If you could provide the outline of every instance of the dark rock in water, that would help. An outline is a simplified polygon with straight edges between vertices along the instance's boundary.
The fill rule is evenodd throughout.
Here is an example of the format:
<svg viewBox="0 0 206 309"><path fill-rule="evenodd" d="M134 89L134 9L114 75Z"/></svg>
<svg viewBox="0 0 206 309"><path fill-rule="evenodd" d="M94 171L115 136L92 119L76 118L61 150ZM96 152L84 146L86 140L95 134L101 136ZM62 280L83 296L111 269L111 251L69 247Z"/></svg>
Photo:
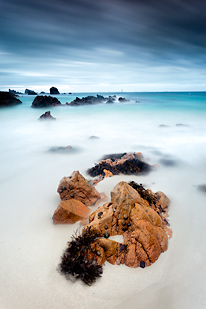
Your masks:
<svg viewBox="0 0 206 309"><path fill-rule="evenodd" d="M55 120L57 119L53 117L50 113L50 111L48 111L46 112L40 116L39 120L47 120L47 119L51 120Z"/></svg>
<svg viewBox="0 0 206 309"><path fill-rule="evenodd" d="M109 104L114 103L116 98L115 96L109 96L107 102L105 103Z"/></svg>
<svg viewBox="0 0 206 309"><path fill-rule="evenodd" d="M57 88L55 87L51 87L50 90L50 94L60 94Z"/></svg>
<svg viewBox="0 0 206 309"><path fill-rule="evenodd" d="M95 139L99 139L99 137L95 136L90 136L89 139L94 140Z"/></svg>
<svg viewBox="0 0 206 309"><path fill-rule="evenodd" d="M165 127L165 128L170 126L162 124L158 126L161 127Z"/></svg>
<svg viewBox="0 0 206 309"><path fill-rule="evenodd" d="M101 95L97 95L96 97L94 96L90 96L84 97L81 99L77 97L76 98L76 99L69 103L66 104L68 105L74 106L85 105L91 105L95 104L102 103L107 99L105 98Z"/></svg>
<svg viewBox="0 0 206 309"><path fill-rule="evenodd" d="M60 101L57 98L49 96L36 96L36 97L33 102L31 107L36 108L48 107L55 106L60 106L62 105Z"/></svg>
<svg viewBox="0 0 206 309"><path fill-rule="evenodd" d="M180 124L176 124L176 126L180 126L178 127L183 126L189 127L187 126L189 125L179 123Z"/></svg>
<svg viewBox="0 0 206 309"><path fill-rule="evenodd" d="M18 96L10 92L1 92L0 90L0 107L4 107L14 105L23 103L16 97Z"/></svg>
<svg viewBox="0 0 206 309"><path fill-rule="evenodd" d="M16 90L9 89L9 93L16 94L14 95L23 94L21 92L17 92Z"/></svg>
<svg viewBox="0 0 206 309"><path fill-rule="evenodd" d="M124 102L128 102L130 100L125 99L127 98L119 97L118 101L123 103Z"/></svg>
<svg viewBox="0 0 206 309"><path fill-rule="evenodd" d="M172 167L177 165L177 162L175 160L169 159L161 159L159 162L163 165L165 166Z"/></svg>
<svg viewBox="0 0 206 309"><path fill-rule="evenodd" d="M41 91L40 94L47 94L43 91Z"/></svg>
<svg viewBox="0 0 206 309"><path fill-rule="evenodd" d="M197 187L199 191L206 193L206 184L200 184L202 185L198 185Z"/></svg>
<svg viewBox="0 0 206 309"><path fill-rule="evenodd" d="M37 95L37 93L32 90L26 89L25 90L25 94L32 95Z"/></svg>
<svg viewBox="0 0 206 309"><path fill-rule="evenodd" d="M125 175L130 175L134 174L137 175L141 173L145 173L149 172L152 168L152 166L151 166L142 160L142 154L140 153L123 153L119 154L113 154L104 156L102 160L97 164L93 167L87 170L87 172L90 176L95 177L99 176L97 180L94 181L95 184L102 180L106 177L110 177L114 175L124 174Z"/></svg>
<svg viewBox="0 0 206 309"><path fill-rule="evenodd" d="M49 150L49 151L54 152L64 152L62 153L72 152L76 150L70 145L69 145L65 147L63 146L55 147L51 147Z"/></svg>

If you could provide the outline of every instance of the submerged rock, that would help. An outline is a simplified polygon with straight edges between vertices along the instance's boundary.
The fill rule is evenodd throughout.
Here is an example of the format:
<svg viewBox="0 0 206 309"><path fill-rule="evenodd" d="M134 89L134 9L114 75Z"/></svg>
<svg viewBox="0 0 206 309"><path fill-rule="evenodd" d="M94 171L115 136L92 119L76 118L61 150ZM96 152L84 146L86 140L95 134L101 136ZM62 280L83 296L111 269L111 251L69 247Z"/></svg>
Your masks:
<svg viewBox="0 0 206 309"><path fill-rule="evenodd" d="M152 168L152 167L141 159L143 158L142 153L137 152L139 153L128 153L112 154L104 156L102 160L97 164L93 167L87 170L87 172L90 176L95 177L99 176L98 177L95 181L95 183L99 182L99 181L104 179L105 177L122 174L129 175L133 174L137 175L141 173L145 173L149 172Z"/></svg>
<svg viewBox="0 0 206 309"><path fill-rule="evenodd" d="M47 120L47 119L51 120L55 120L57 119L53 117L50 113L50 111L48 111L46 112L39 117L39 120Z"/></svg>
<svg viewBox="0 0 206 309"><path fill-rule="evenodd" d="M89 213L90 213L90 209L81 202L75 199L71 199L63 201L58 205L58 207L55 211L53 217L53 223L56 224L72 224L78 221L88 217Z"/></svg>
<svg viewBox="0 0 206 309"><path fill-rule="evenodd" d="M82 235L77 238L72 240L68 245L67 256L63 255L61 265L61 272L66 275L69 273L76 277L84 277L82 273L84 268L83 265L85 262L85 267L94 260L101 267L106 260L112 264L123 264L134 268L139 267L143 268L150 265L156 261L162 252L166 251L168 247L167 221L164 220L167 215L167 211L170 201L164 193L160 192L154 193L150 190L146 190L140 185L132 183L133 187L127 183L122 181L115 186L111 193L111 202L107 203L100 207L89 216L89 224L83 228ZM124 243L117 242L110 239L110 236L123 235ZM81 270L76 270L73 263L83 258ZM74 250L71 250L71 245L74 248L79 247L79 242L81 238L82 248L78 250L78 255L74 254ZM139 190L134 189L134 186L141 187ZM98 275L94 275L92 283ZM64 266L67 265L66 269Z"/></svg>
<svg viewBox="0 0 206 309"><path fill-rule="evenodd" d="M23 103L17 98L17 95L16 95L11 92L4 92L0 91L0 107L3 107L10 106L19 104Z"/></svg>
<svg viewBox="0 0 206 309"><path fill-rule="evenodd" d="M199 191L206 193L206 184L200 184L202 185L198 185L197 187Z"/></svg>
<svg viewBox="0 0 206 309"><path fill-rule="evenodd" d="M50 94L60 94L57 88L55 87L51 87L50 90Z"/></svg>
<svg viewBox="0 0 206 309"><path fill-rule="evenodd" d="M49 150L49 151L54 152L63 152L61 153L73 152L77 150L70 145L67 146L64 147L64 146L51 147Z"/></svg>
<svg viewBox="0 0 206 309"><path fill-rule="evenodd" d="M100 194L99 193L79 172L80 171L74 171L69 177L65 177L61 180L59 185L57 191L59 194L61 199L64 200L75 199L80 201L86 205L87 206L92 206L97 200L101 198Z"/></svg>
<svg viewBox="0 0 206 309"><path fill-rule="evenodd" d="M36 96L33 102L31 107L35 108L50 107L56 106L60 106L62 105L60 101L57 98L49 96L43 96L37 95L39 96Z"/></svg>

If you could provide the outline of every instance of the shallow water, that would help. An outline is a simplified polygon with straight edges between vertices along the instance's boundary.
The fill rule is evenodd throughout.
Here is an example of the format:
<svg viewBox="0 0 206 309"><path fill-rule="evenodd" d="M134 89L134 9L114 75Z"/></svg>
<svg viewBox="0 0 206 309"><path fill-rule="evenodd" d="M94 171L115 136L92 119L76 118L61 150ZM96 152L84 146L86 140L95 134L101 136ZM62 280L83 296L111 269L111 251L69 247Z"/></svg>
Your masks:
<svg viewBox="0 0 206 309"><path fill-rule="evenodd" d="M197 185L206 184L206 93L122 93L117 95L131 99L128 103L101 104L93 106L66 107L56 107L48 109L34 109L30 107L34 96L21 96L22 105L0 109L0 133L1 137L0 152L0 188L1 192L0 259L0 300L1 308L33 308L105 308L112 307L129 308L206 308L206 267L204 261L206 254L205 243L206 239L205 214L206 194L198 190ZM125 266L114 266L106 263L102 277L91 288L78 281L74 284L59 274L56 269L63 251L73 232L78 228L79 224L65 226L52 224L52 215L60 200L56 190L61 178L70 175L75 169L88 178L86 171L106 153L129 152L142 152L146 161L151 164L158 164L156 170L145 176L116 176L100 182L96 187L99 192L105 192L110 198L110 192L116 183L122 180L133 180L150 188L155 192L160 190L167 194L171 201L169 213L173 236L169 243L169 249L151 266L144 269L132 269ZM50 152L50 147L71 146L76 150L70 153ZM49 109L57 121L38 121L39 116ZM59 95L61 103L69 102L77 96L85 96L89 94ZM95 135L100 139L88 139Z"/></svg>

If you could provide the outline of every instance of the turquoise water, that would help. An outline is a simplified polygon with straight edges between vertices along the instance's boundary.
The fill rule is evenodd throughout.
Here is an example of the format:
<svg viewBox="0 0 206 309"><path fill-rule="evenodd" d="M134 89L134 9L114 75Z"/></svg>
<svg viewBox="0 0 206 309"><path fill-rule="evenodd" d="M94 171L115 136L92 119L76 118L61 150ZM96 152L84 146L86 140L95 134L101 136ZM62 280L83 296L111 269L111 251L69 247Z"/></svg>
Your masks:
<svg viewBox="0 0 206 309"><path fill-rule="evenodd" d="M130 102L76 107L67 106L44 109L34 109L30 107L35 96L20 96L23 103L18 106L0 109L0 134L1 138L0 151L0 209L1 223L0 227L1 247L0 261L2 266L0 270L1 284L1 301L3 308L68 308L68 302L74 308L103 308L114 307L128 308L128 304L133 308L186 308L205 308L206 270L205 264L206 248L205 204L206 194L198 190L198 185L206 183L206 93L108 93L103 96L115 94L127 98ZM67 281L56 272L60 257L78 224L70 226L53 226L51 218L60 200L56 190L61 178L70 175L74 170L78 170L87 178L86 170L101 158L105 153L130 152L141 151L146 161L151 164L157 164L155 171L145 176L117 176L106 179L97 186L98 192L105 192L108 197L115 184L122 180L133 180L143 184L155 192L160 190L167 194L171 201L169 214L173 236L169 243L169 249L152 266L145 269L131 269L105 264L103 277L90 289L79 283L73 284ZM75 151L67 154L49 151L50 147L72 145ZM58 95L59 100L63 103L69 102L78 97L90 95L90 93L67 95ZM39 116L49 109L57 121L38 121ZM99 139L88 139L95 134ZM85 302L82 306L82 297Z"/></svg>

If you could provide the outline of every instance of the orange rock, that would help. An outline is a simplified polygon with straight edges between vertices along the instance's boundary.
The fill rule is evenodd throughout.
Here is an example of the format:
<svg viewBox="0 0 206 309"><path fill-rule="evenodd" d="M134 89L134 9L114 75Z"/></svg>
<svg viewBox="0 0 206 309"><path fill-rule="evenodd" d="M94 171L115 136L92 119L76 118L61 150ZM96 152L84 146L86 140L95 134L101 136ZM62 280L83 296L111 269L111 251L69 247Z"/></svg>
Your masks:
<svg viewBox="0 0 206 309"><path fill-rule="evenodd" d="M113 264L125 264L130 267L142 267L149 266L157 260L162 251L166 251L168 247L168 236L165 230L165 225L162 224L162 220L158 213L151 207L148 201L142 198L138 192L125 182L122 181L115 186L111 193L111 203L107 203L100 207L89 216L89 224L83 229L85 230L89 228L100 237L94 242L104 250L104 255L107 261ZM159 202L157 210L158 212L160 203L166 210L169 199L162 192L160 195L158 191ZM120 235L123 234L124 244L108 239L111 236ZM151 189L149 193L153 194ZM99 261L103 261L104 259L99 259Z"/></svg>
<svg viewBox="0 0 206 309"><path fill-rule="evenodd" d="M71 224L88 217L90 210L89 208L79 201L74 199L70 199L70 200L63 201L59 204L57 209L55 211L53 217L53 223L56 224Z"/></svg>
<svg viewBox="0 0 206 309"><path fill-rule="evenodd" d="M65 177L61 180L59 185L57 191L60 195L60 198L63 200L75 199L83 203L87 206L92 206L97 200L101 198L101 197L98 191L91 185L89 183L79 172L80 171L74 171L69 177Z"/></svg>

